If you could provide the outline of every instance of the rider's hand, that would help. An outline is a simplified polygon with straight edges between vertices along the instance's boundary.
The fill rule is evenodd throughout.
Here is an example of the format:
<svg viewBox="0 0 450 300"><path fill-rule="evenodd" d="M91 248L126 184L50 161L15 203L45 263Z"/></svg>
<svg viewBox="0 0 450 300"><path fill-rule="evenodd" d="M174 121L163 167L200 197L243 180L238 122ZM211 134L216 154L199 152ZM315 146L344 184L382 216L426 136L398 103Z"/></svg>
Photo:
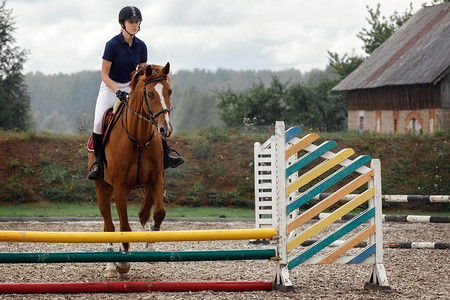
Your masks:
<svg viewBox="0 0 450 300"><path fill-rule="evenodd" d="M125 102L127 99L129 94L128 93L124 91L118 90L116 93L116 97L123 102Z"/></svg>

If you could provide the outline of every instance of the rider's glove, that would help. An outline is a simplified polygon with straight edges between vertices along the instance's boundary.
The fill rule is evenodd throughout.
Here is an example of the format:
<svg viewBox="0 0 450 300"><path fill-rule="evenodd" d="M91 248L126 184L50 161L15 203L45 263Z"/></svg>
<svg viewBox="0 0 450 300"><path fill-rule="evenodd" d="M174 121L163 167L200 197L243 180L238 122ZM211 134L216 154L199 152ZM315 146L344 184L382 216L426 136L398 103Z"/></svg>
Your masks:
<svg viewBox="0 0 450 300"><path fill-rule="evenodd" d="M118 90L116 93L116 97L123 102L125 102L127 99L129 94L128 93L124 91Z"/></svg>

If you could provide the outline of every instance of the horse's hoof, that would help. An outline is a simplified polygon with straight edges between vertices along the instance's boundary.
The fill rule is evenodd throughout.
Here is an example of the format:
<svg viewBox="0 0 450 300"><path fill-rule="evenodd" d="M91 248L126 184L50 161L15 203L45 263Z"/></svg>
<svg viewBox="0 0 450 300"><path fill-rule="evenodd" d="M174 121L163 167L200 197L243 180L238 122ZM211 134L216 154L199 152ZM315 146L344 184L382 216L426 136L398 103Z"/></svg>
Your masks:
<svg viewBox="0 0 450 300"><path fill-rule="evenodd" d="M124 262L120 263L117 263L116 266L116 271L121 274L125 274L128 273L131 267L131 264L128 262Z"/></svg>
<svg viewBox="0 0 450 300"><path fill-rule="evenodd" d="M104 274L105 278L117 278L119 275L117 271L115 270L117 269L106 269Z"/></svg>

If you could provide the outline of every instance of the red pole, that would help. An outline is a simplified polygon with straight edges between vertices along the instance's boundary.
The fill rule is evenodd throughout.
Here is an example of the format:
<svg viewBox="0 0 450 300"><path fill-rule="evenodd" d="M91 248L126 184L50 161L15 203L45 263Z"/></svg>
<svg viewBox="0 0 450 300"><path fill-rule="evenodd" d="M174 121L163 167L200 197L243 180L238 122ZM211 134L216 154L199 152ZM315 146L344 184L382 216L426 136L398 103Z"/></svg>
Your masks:
<svg viewBox="0 0 450 300"><path fill-rule="evenodd" d="M263 290L270 291L273 287L273 283L268 281L182 281L157 282L154 281L150 282L85 282L55 283L0 283L0 294L20 294L67 293L134 293L152 291L178 292L199 291L207 290L214 291L250 291Z"/></svg>

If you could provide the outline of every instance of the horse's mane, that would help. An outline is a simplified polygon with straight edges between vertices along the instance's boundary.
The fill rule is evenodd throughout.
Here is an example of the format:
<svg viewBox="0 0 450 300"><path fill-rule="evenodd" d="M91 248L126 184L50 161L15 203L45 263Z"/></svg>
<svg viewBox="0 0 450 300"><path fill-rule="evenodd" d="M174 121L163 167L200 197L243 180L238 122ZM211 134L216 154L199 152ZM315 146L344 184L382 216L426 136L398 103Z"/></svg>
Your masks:
<svg viewBox="0 0 450 300"><path fill-rule="evenodd" d="M141 78L145 77L144 79L145 81L161 77L167 77L168 82L170 83L170 77L168 74L167 76L163 74L162 69L163 71L163 67L158 65L150 65L151 67L152 72L150 76L146 77L146 72L148 65L146 64L141 66L140 66L133 72L132 77L130 84L131 89L134 90L141 79Z"/></svg>

